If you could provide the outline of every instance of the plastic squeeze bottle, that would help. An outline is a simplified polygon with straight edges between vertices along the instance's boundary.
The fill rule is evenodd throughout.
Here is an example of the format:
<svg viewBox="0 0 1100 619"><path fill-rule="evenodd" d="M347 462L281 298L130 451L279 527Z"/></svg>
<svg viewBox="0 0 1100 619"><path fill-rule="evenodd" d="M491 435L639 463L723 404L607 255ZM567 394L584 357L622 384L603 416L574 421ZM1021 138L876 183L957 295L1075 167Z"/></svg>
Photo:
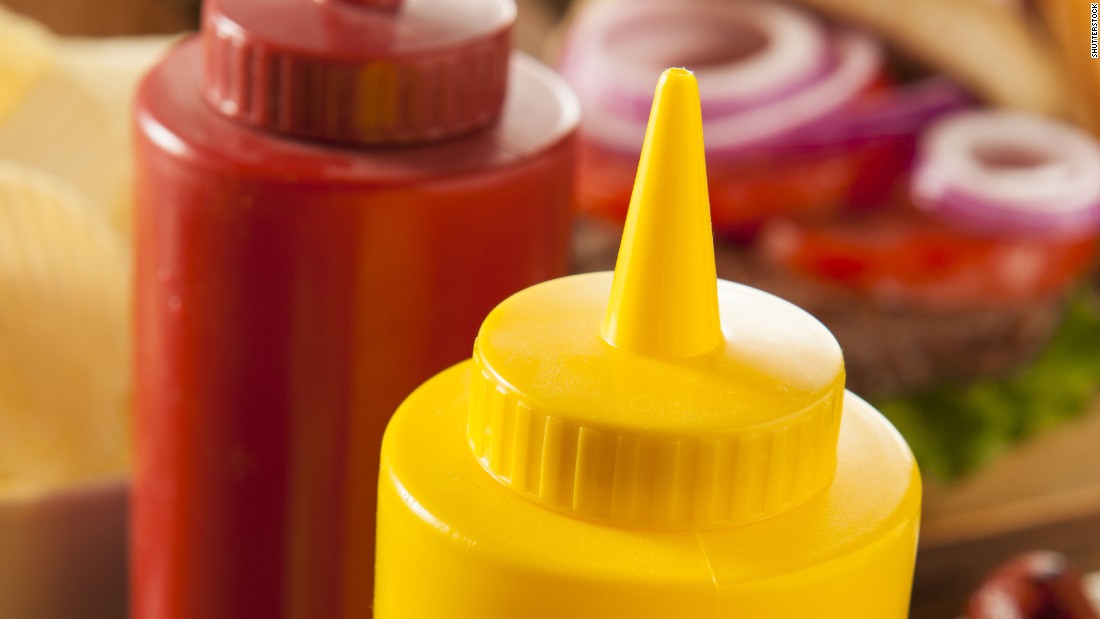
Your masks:
<svg viewBox="0 0 1100 619"><path fill-rule="evenodd" d="M466 356L484 314L514 291L563 273L566 268L573 139L579 108L568 87L547 68L509 49L515 6L511 0L208 0L200 36L179 45L142 83L136 106L136 450L132 516L133 612L138 619L359 618L370 616L378 449L385 424L399 402L423 380Z"/></svg>
<svg viewBox="0 0 1100 619"><path fill-rule="evenodd" d="M615 272L566 277L525 289L497 306L482 324L472 358L437 375L412 394L392 418L383 442L379 495L376 619L548 619L807 619L886 619L907 617L920 513L920 477L910 450L892 426L870 406L844 389L842 353L831 334L808 314L781 299L741 285L716 280L696 79L685 69L669 69L658 86Z"/></svg>

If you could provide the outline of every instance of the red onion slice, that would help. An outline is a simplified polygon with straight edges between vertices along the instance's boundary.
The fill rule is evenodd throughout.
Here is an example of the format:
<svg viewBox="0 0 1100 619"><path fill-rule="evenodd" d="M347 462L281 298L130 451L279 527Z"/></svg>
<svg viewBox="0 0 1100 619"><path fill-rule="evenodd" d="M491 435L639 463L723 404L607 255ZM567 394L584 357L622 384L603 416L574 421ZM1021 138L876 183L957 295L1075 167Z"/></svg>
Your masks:
<svg viewBox="0 0 1100 619"><path fill-rule="evenodd" d="M1056 121L1019 112L1001 111L972 111L955 114L936 123L921 138L916 165L910 183L910 191L915 205L975 231L997 234L1080 235L1095 234L1100 227L1100 145L1080 131Z"/></svg>
<svg viewBox="0 0 1100 619"><path fill-rule="evenodd" d="M633 0L629 2L598 2L577 17L566 44L560 69L586 103L644 122L648 115L654 85L661 72L670 65L685 65L697 72L705 114L729 114L757 106L782 97L821 77L828 67L830 46L825 26L805 11L781 4L766 2L719 2L703 0Z"/></svg>
<svg viewBox="0 0 1100 619"><path fill-rule="evenodd" d="M815 123L838 117L867 89L882 70L883 54L880 45L868 36L853 32L846 32L836 36L837 63L833 69L819 80L790 96L744 112L719 119L706 125L709 152L728 155L769 146L773 142L788 141L798 133L805 133Z"/></svg>
<svg viewBox="0 0 1100 619"><path fill-rule="evenodd" d="M882 49L866 35L846 33L836 37L836 66L815 81L777 100L734 113L716 117L707 113L713 102L705 97L702 102L708 152L721 156L738 156L781 143L793 143L807 131L821 128L819 123L842 122L840 116L861 93L865 91L881 71ZM607 147L633 153L640 149L645 130L645 121L588 100L582 119L582 132ZM700 88L706 84L707 74L699 73Z"/></svg>
<svg viewBox="0 0 1100 619"><path fill-rule="evenodd" d="M802 150L818 147L849 148L871 141L893 138L912 140L934 119L971 106L975 101L968 92L952 80L943 76L935 75L904 86L891 88L863 97L837 114L826 117L788 137L788 146ZM782 145L783 140L773 140L776 146Z"/></svg>

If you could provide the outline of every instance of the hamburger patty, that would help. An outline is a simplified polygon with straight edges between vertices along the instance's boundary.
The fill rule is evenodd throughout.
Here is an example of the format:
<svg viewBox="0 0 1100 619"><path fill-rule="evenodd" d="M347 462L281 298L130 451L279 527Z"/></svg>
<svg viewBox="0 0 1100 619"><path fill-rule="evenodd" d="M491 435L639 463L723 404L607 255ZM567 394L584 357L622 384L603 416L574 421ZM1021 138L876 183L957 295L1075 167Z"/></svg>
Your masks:
<svg viewBox="0 0 1100 619"><path fill-rule="evenodd" d="M742 248L718 242L715 248L718 277L768 291L805 309L833 332L844 352L848 387L866 398L913 392L938 385L1006 375L1033 360L1043 348L1063 315L1064 299L1056 295L1010 305L990 305L967 307L945 307L904 303L888 303L807 278L764 262ZM613 270L621 232L619 226L585 219L576 225L573 272Z"/></svg>

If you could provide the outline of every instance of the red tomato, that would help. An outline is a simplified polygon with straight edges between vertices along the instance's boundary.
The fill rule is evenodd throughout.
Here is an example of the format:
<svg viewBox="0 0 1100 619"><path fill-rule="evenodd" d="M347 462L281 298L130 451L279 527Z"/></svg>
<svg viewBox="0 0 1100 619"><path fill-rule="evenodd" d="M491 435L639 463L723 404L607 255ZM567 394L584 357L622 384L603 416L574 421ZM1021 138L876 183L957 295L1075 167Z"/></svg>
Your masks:
<svg viewBox="0 0 1100 619"><path fill-rule="evenodd" d="M802 219L817 219L835 212L847 204L876 202L889 192L893 184L882 179L895 179L907 163L908 148L895 142L881 142L846 151L791 155L785 158L738 162L708 161L708 178L714 230L722 237L745 238L752 236L763 222L772 217L787 216ZM582 140L578 153L577 180L577 199L582 212L618 222L625 220L638 162L637 156L609 150Z"/></svg>
<svg viewBox="0 0 1100 619"><path fill-rule="evenodd" d="M992 304L1037 298L1063 290L1087 269L1096 252L1096 238L1036 238L981 236L954 228L909 206L896 206L868 212L852 213L840 220L814 225L780 221L769 224L761 234L759 249L767 258L805 276L887 300L913 301L949 304Z"/></svg>
<svg viewBox="0 0 1100 619"><path fill-rule="evenodd" d="M913 149L912 138L890 137L854 145L850 144L789 151L739 159L722 159L708 155L708 180L714 231L722 237L745 240L751 238L766 220L784 216L802 220L820 219L850 206L860 207L880 204L890 196L898 179L909 165ZM577 155L576 198L582 212L619 223L625 220L638 164L639 152L629 153L610 149L585 139L582 132ZM862 96L873 97L893 87L891 79L883 73L868 85Z"/></svg>

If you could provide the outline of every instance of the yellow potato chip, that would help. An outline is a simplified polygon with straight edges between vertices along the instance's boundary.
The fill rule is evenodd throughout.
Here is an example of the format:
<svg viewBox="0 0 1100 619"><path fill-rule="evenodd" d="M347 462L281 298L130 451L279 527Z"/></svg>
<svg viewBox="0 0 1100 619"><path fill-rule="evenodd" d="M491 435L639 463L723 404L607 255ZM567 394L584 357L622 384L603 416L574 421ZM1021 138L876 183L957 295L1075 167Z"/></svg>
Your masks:
<svg viewBox="0 0 1100 619"><path fill-rule="evenodd" d="M55 54L52 37L43 27L0 6L0 123L4 122L7 116L19 103L36 80L51 68Z"/></svg>
<svg viewBox="0 0 1100 619"><path fill-rule="evenodd" d="M125 470L129 461L129 248L101 211L89 207L72 187L47 174L12 162L0 162L0 493L37 492L82 479Z"/></svg>
<svg viewBox="0 0 1100 619"><path fill-rule="evenodd" d="M131 92L144 75L181 36L150 35L144 36L102 38L61 38L57 43L59 70L74 75L86 90L109 99L128 104Z"/></svg>
<svg viewBox="0 0 1100 619"><path fill-rule="evenodd" d="M40 78L4 123L0 124L0 160L16 161L52 174L72 185L91 204L111 216L117 207L120 180L129 168L129 146L121 110L113 114L105 106L79 87L70 76L59 72L52 72Z"/></svg>
<svg viewBox="0 0 1100 619"><path fill-rule="evenodd" d="M128 235L130 223L130 190L132 175L131 144L131 101L140 78L157 61L174 37L136 37L104 40L59 40L52 70L38 78L16 106L0 124L0 158L28 164L67 181L93 205L107 212L113 224Z"/></svg>
<svg viewBox="0 0 1100 619"><path fill-rule="evenodd" d="M179 38L179 36L161 36L121 37L105 39L63 39L59 42L58 71L69 77L106 112L104 130L110 143L103 145L102 153L117 153L121 148L126 154L122 157L112 157L104 161L98 189L88 190L97 195L110 214L113 223L129 237L132 214L131 190L133 171L131 145L133 100L140 80ZM89 156L94 159L97 155L90 147Z"/></svg>

